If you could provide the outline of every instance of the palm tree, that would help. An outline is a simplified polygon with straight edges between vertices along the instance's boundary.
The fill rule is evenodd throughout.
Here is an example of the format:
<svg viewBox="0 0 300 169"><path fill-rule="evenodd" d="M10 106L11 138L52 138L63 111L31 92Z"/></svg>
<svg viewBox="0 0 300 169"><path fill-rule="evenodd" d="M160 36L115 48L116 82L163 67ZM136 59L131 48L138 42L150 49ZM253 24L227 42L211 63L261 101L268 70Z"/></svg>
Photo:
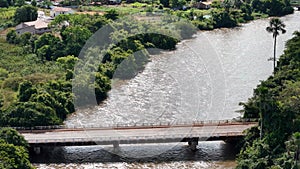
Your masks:
<svg viewBox="0 0 300 169"><path fill-rule="evenodd" d="M269 23L270 24L266 29L268 32L273 34L274 42L274 59L273 57L274 65L274 71L275 73L276 55L276 43L277 37L279 34L281 30L282 34L286 33L286 30L283 28L285 28L285 24L278 18L272 18Z"/></svg>

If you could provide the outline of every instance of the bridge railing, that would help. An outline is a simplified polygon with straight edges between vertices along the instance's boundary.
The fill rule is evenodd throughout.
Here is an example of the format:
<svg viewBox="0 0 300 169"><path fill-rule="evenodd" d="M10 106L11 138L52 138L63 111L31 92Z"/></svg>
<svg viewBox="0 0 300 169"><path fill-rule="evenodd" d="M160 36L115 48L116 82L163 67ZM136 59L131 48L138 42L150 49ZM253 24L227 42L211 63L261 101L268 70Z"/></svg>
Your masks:
<svg viewBox="0 0 300 169"><path fill-rule="evenodd" d="M66 139L67 138L61 139L39 139L29 140L30 145L31 144L46 144L65 143L76 143L93 142L101 144L104 142L108 142L110 143L124 141L138 141L142 142L146 140L166 140L170 139L173 140L177 140L179 141L185 138L189 138L198 137L204 139L202 138L217 137L228 137L245 135L241 132L229 132L227 133L213 133L213 134L209 136L201 134L192 134L194 133L186 134L182 134L162 135L158 135L138 136L129 136L127 137L123 136L119 136L99 137L78 138L74 138Z"/></svg>
<svg viewBox="0 0 300 169"><path fill-rule="evenodd" d="M156 127L154 128L163 127L170 127L191 126L195 126L224 125L245 124L250 124L258 121L258 119L232 119L228 120L214 120L202 121L198 120L194 121L185 121L167 122L147 123L136 123L132 124L128 123L108 124L88 124L76 126L77 125L63 125L43 126L23 127L11 127L17 130L43 130L64 129L82 129L103 128L111 128L115 129L128 128L147 128Z"/></svg>

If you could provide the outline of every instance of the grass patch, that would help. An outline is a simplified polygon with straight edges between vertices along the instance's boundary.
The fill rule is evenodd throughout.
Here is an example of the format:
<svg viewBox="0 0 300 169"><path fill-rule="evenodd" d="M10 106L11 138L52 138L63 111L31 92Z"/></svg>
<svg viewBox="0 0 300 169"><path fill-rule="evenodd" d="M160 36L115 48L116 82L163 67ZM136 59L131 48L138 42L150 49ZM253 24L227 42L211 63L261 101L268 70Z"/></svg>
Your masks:
<svg viewBox="0 0 300 169"><path fill-rule="evenodd" d="M11 7L7 8L0 8L0 30L5 28L14 26L13 18L16 10L16 7Z"/></svg>
<svg viewBox="0 0 300 169"><path fill-rule="evenodd" d="M266 14L253 12L252 15L254 18L254 20L262 18L267 18L270 16Z"/></svg>
<svg viewBox="0 0 300 169"><path fill-rule="evenodd" d="M0 90L0 94L3 99L4 108L6 107L15 101L17 97L17 93L19 84L25 80L31 81L33 84L37 84L53 80L64 78L63 70L60 65L55 62L56 61L50 62L41 62L39 58L34 54L26 54L25 48L15 45L9 44L2 38L0 38L0 76L1 74L0 82L1 86Z"/></svg>
<svg viewBox="0 0 300 169"><path fill-rule="evenodd" d="M62 71L61 67L55 62L50 62L48 61L44 63L34 54L26 54L26 53L28 49L23 47L11 44L9 44L2 38L0 38L0 68L7 70L9 72L10 76L13 74L13 76L19 76L23 77L31 74L38 73L56 74L59 75Z"/></svg>
<svg viewBox="0 0 300 169"><path fill-rule="evenodd" d="M80 10L83 11L89 11L100 12L104 13L109 11L113 9L117 11L121 15L135 14L134 13L144 12L147 7L152 6L146 3L142 3L136 2L137 3L127 4L113 5L95 6L84 6L80 7Z"/></svg>
<svg viewBox="0 0 300 169"><path fill-rule="evenodd" d="M4 89L0 90L1 95L3 100L3 107L1 108L5 109L9 107L17 98L17 92L16 92L12 90L2 90Z"/></svg>

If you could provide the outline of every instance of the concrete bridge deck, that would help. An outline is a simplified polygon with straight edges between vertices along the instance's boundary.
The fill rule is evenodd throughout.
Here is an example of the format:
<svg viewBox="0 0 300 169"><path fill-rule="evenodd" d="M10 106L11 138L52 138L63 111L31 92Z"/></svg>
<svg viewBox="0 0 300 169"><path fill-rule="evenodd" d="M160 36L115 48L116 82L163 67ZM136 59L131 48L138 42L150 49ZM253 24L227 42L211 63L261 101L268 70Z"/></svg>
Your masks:
<svg viewBox="0 0 300 169"><path fill-rule="evenodd" d="M50 146L69 146L92 145L112 145L117 146L120 144L131 144L154 143L181 142L184 141L189 142L192 140L196 141L217 140L225 140L236 138L243 137L243 131L256 125L256 122L236 122L234 123L223 123L204 125L197 125L195 124L191 125L159 126L138 126L111 128L78 128L66 129L32 130L20 130L19 132L23 135L30 145L31 147Z"/></svg>

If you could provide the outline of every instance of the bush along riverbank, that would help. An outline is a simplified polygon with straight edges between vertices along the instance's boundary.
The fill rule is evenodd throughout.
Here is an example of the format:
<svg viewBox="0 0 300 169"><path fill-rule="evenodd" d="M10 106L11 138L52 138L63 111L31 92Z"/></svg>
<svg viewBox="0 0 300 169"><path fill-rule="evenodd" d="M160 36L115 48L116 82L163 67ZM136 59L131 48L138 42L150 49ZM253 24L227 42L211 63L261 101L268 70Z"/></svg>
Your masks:
<svg viewBox="0 0 300 169"><path fill-rule="evenodd" d="M27 148L29 147L29 146L26 140L16 131L12 129L6 128L0 128L0 161L1 161L0 165L0 169L33 169L34 167L30 164L29 157L29 153Z"/></svg>
<svg viewBox="0 0 300 169"><path fill-rule="evenodd" d="M284 53L276 64L278 64L273 75L266 80L261 82L254 91L254 96L249 99L247 103L243 104L245 113L244 118L260 118L260 125L249 130L243 142L243 146L237 159L238 164L237 169L265 169L270 168L274 169L281 168L286 169L299 168L300 123L300 115L299 117L300 108L300 32L295 32L293 38L287 41Z"/></svg>

